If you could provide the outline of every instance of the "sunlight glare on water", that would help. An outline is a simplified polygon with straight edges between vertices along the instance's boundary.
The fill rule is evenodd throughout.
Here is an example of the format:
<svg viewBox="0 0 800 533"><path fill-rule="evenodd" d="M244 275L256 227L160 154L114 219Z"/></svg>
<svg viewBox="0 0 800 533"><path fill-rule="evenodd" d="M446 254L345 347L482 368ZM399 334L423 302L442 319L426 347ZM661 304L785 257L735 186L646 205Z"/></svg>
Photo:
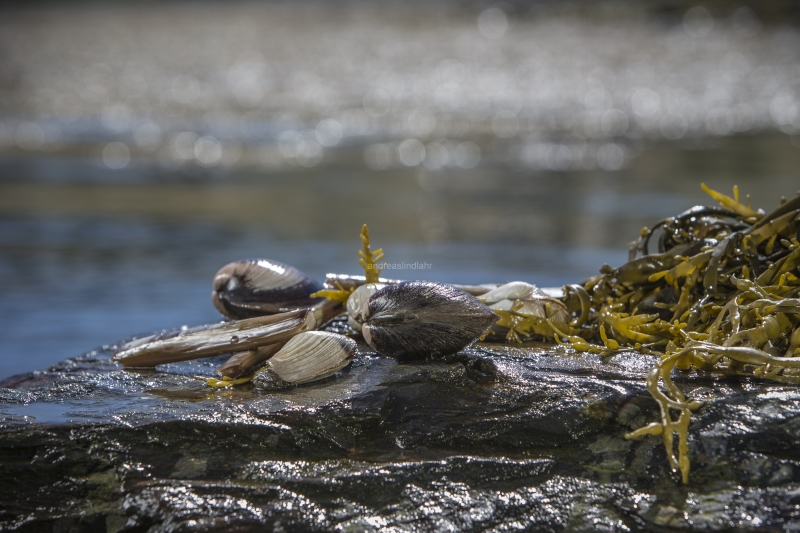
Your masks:
<svg viewBox="0 0 800 533"><path fill-rule="evenodd" d="M735 182L757 207L771 208L798 189L800 161L800 31L756 6L715 9L687 4L594 3L515 5L308 3L214 3L81 5L5 8L0 19L0 286L0 377L40 368L132 335L219 320L208 299L213 275L223 264L249 256L288 262L320 280L328 272L358 273L358 233L365 222L395 268L386 271L387 277L473 283L525 280L549 287L584 280L605 263L618 267L641 227L710 199L699 190L700 181L728 193Z"/></svg>

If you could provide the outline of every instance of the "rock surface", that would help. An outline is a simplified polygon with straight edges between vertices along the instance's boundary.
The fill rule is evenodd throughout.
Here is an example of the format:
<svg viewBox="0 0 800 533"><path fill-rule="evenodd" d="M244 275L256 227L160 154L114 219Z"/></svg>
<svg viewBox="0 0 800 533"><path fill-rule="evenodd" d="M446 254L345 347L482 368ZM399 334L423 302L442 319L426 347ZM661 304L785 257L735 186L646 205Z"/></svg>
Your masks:
<svg viewBox="0 0 800 533"><path fill-rule="evenodd" d="M683 486L668 468L660 436L626 442L624 433L656 419L657 409L643 385L653 357L624 351L604 361L593 355L575 355L554 347L485 345L434 363L399 364L360 345L356 361L334 378L278 392L263 393L246 386L231 390L213 390L192 376L210 375L225 357L159 367L159 371L125 371L101 352L70 359L48 370L9 378L0 385L0 529L16 531L393 531L667 531L678 530L739 531L800 531L800 387L684 373L676 381L690 395L708 402L694 416L690 432L692 471L690 485Z"/></svg>

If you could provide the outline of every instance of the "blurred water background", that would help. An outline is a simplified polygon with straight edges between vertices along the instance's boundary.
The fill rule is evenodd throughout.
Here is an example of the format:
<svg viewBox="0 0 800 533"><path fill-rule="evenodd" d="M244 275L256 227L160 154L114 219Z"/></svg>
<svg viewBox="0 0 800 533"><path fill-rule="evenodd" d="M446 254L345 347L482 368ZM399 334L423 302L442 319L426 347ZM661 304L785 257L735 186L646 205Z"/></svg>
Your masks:
<svg viewBox="0 0 800 533"><path fill-rule="evenodd" d="M525 280L545 286L581 281L606 263L616 266L626 261L626 246L643 226L709 199L699 190L701 180L728 193L736 182L757 206L769 209L800 188L800 32L795 4L781 1L695 3L665 0L642 2L282 2L46 3L0 10L0 377L36 369L132 335L219 320L209 300L212 275L226 262L245 257L265 257L287 262L320 279L327 272L357 273L358 232L365 221L390 263L429 263L431 268L386 270L387 277L473 283Z"/></svg>

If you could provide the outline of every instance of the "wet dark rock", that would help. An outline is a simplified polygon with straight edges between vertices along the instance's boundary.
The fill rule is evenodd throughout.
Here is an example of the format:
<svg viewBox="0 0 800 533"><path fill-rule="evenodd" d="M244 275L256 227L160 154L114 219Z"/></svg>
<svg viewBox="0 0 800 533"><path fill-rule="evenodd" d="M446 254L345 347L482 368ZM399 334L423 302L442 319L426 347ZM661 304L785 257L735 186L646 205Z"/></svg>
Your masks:
<svg viewBox="0 0 800 533"><path fill-rule="evenodd" d="M655 419L657 409L643 383L653 358L627 351L605 360L593 355L574 355L553 347L484 345L432 362L399 364L360 345L358 357L344 371L323 381L266 394L247 386L231 390L213 390L192 376L210 375L225 357L166 365L154 370L124 370L101 352L72 359L50 369L6 379L0 392L0 529L22 531L331 531L484 531L534 530L541 531L792 531L800 528L800 387L682 373L676 381L687 393L708 403L696 412L690 434L692 469L690 484L685 486L669 471L660 437L626 442L624 433Z"/></svg>

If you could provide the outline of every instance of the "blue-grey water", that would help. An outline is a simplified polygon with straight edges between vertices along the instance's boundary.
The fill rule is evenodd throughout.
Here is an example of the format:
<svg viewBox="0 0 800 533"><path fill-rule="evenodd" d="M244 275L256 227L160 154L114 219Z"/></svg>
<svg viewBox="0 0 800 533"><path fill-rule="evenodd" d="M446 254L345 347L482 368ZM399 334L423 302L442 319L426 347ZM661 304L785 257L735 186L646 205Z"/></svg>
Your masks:
<svg viewBox="0 0 800 533"><path fill-rule="evenodd" d="M0 274L3 297L0 306L3 334L0 342L2 376L42 368L66 358L132 335L216 321L221 318L210 303L210 282L217 269L231 260L247 257L270 257L292 264L320 280L328 271L357 273L358 227L353 227L353 238L347 243L316 240L275 240L253 228L239 230L208 223L155 222L141 219L111 220L105 218L11 217L0 219ZM527 279L549 286L577 280L594 272L597 261L613 261L621 255L602 250L578 249L544 245L441 243L432 248L424 243L382 243L391 263L430 263L430 270L399 269L385 272L392 277L469 283Z"/></svg>
<svg viewBox="0 0 800 533"><path fill-rule="evenodd" d="M429 263L431 268L386 270L386 276L467 283L499 282L520 279L551 287L587 278L603 264L620 265L641 227L710 199L699 190L701 181L728 193L736 182L756 207L771 208L800 187L800 30L743 7L714 11L688 6L660 12L630 2L582 8L437 5L183 2L166 5L146 4L4 7L0 21L0 377L47 367L55 362L134 335L219 320L209 300L210 282L218 267L243 257L265 257L290 263L320 279L328 272L357 273L358 232L365 222L390 263Z"/></svg>

